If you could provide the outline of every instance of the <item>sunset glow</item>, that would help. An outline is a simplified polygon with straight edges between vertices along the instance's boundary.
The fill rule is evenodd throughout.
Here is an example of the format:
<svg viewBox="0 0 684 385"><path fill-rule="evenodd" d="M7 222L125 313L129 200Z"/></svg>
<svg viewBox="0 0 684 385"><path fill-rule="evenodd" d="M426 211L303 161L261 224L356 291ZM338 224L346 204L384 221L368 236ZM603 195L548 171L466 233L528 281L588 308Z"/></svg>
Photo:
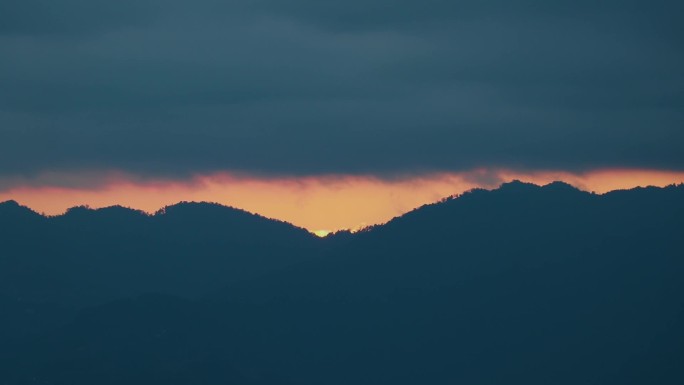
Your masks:
<svg viewBox="0 0 684 385"><path fill-rule="evenodd" d="M78 178L74 176L49 175L0 191L0 201L12 199L39 212L51 215L62 214L69 206L86 205L95 208L118 205L139 209L151 213L180 201L203 201L216 202L292 223L310 230L319 236L341 229L355 230L370 225L382 223L422 205L475 188L494 188L502 183L516 179L543 185L559 179L584 190L602 193L613 190L652 185L661 186L684 182L684 173L641 170L602 170L586 173L577 173L546 171L534 172L519 172L508 170L476 170L463 173L440 173L394 179L385 179L369 176L332 175L319 177L265 178L238 176L227 173L197 176L187 181L146 180L119 174L112 174L105 177ZM67 181L74 186L56 184L56 180Z"/></svg>

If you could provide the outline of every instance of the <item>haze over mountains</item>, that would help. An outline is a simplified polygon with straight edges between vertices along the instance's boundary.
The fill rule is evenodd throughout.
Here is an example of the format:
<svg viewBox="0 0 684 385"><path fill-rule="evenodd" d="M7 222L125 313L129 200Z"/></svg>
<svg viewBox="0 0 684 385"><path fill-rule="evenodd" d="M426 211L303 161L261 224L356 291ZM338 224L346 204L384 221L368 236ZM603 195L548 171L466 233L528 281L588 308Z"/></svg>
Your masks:
<svg viewBox="0 0 684 385"><path fill-rule="evenodd" d="M422 207L384 224L354 234L342 233L321 239L292 225L216 204L182 202L152 215L120 207L93 210L77 207L58 217L44 217L11 201L0 204L0 384L456 384L684 384L684 248L684 186L640 188L597 195L557 182L542 187L514 181L492 191L478 190Z"/></svg>

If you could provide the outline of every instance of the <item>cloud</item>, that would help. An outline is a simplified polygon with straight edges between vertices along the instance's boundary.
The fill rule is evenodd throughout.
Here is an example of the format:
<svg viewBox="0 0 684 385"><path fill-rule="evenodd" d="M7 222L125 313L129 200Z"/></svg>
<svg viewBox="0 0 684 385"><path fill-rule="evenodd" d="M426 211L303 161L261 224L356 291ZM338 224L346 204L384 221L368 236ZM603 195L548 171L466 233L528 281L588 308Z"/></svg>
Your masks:
<svg viewBox="0 0 684 385"><path fill-rule="evenodd" d="M4 2L0 3L0 34L12 36L32 36L45 38L64 37L73 37L106 32L110 30L122 27L136 25L149 21L155 14L154 2L146 0L119 0L115 1L63 0L58 1L46 0L23 0Z"/></svg>
<svg viewBox="0 0 684 385"><path fill-rule="evenodd" d="M678 1L572 1L546 2L460 1L371 1L325 2L308 0L228 2L209 0L191 2L146 0L113 2L74 0L60 2L35 0L0 4L0 176L25 178L47 172L114 170L156 177L181 177L224 170L267 175L299 175L344 173L390 175L412 173L471 170L478 167L577 170L620 167L684 170L684 74L683 28L676 17L684 11Z"/></svg>

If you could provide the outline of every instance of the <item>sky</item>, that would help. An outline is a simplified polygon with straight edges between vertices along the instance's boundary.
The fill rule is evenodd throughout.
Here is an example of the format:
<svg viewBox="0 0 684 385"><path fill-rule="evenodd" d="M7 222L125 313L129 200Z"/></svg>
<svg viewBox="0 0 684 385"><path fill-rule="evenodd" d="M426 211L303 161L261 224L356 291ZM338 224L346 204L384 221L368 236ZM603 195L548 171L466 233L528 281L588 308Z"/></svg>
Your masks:
<svg viewBox="0 0 684 385"><path fill-rule="evenodd" d="M347 228L376 223L422 204L475 187L489 187L515 176L532 181L546 181L550 175L599 192L606 188L684 182L684 149L684 2L671 0L540 1L468 0L353 0L330 2L315 0L118 0L0 0L0 199L14 199L44 212L60 212L71 204L101 205L118 202L150 211L175 201L200 199L224 203L299 224L313 230Z"/></svg>

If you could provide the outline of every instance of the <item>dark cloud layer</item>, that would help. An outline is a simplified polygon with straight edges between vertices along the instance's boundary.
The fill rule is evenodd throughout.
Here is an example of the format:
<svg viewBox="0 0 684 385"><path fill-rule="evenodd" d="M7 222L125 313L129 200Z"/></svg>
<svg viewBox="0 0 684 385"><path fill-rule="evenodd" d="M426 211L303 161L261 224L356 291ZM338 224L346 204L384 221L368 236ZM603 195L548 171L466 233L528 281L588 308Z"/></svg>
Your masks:
<svg viewBox="0 0 684 385"><path fill-rule="evenodd" d="M368 0L362 1L266 0L225 2L216 0L168 1L25 0L0 1L0 176L28 176L46 171L115 170L164 177L225 170L267 174L371 173L387 175L410 172L460 170L482 167L576 170L609 167L639 167L684 170L684 27L679 18L684 12L681 1L457 1L435 0L413 1Z"/></svg>

